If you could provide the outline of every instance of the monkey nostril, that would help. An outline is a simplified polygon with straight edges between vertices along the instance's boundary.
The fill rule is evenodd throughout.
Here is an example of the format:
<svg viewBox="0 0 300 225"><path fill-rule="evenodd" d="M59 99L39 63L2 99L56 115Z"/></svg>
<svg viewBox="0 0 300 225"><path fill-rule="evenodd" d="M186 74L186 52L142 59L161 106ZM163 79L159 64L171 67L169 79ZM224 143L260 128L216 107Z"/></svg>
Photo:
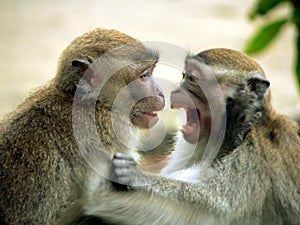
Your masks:
<svg viewBox="0 0 300 225"><path fill-rule="evenodd" d="M164 108L165 104L165 98L163 93L159 93L157 97L158 104L161 105L158 107L163 108Z"/></svg>
<svg viewBox="0 0 300 225"><path fill-rule="evenodd" d="M165 98L163 94L159 94L159 96L161 100L162 104L165 104Z"/></svg>
<svg viewBox="0 0 300 225"><path fill-rule="evenodd" d="M163 92L161 88L159 87L155 87L155 90L160 94L158 95L163 94Z"/></svg>

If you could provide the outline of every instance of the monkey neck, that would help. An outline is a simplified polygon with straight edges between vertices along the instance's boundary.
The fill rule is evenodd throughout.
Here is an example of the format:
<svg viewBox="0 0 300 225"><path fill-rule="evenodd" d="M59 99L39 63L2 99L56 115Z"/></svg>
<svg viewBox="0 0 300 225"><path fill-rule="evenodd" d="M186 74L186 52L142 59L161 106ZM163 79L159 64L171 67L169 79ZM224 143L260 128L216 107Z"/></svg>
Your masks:
<svg viewBox="0 0 300 225"><path fill-rule="evenodd" d="M278 117L278 113L274 110L272 105L271 102L271 93L269 90L269 92L265 98L264 104L262 112L262 124L268 124L272 121L276 119Z"/></svg>
<svg viewBox="0 0 300 225"><path fill-rule="evenodd" d="M135 129L126 115L116 112L112 113L110 107L102 103L97 102L96 105L88 101L77 102L72 104L70 115L72 116L70 123L78 147L82 154L92 160L105 155L110 158L117 152L121 152L125 154L131 155L135 158L137 158L135 152L135 143L133 137L135 137Z"/></svg>
<svg viewBox="0 0 300 225"><path fill-rule="evenodd" d="M97 132L103 145L112 155L116 152L122 152L128 154L133 150L135 150L137 144L137 139L135 134L137 134L137 130L132 124L129 120L129 116L118 112L112 112L111 108L101 104L96 105L96 118Z"/></svg>
<svg viewBox="0 0 300 225"><path fill-rule="evenodd" d="M202 157L205 151L206 151L206 147L208 142L208 138L204 137L196 144L192 144L185 141L182 135L183 134L179 134L179 139L173 152L170 160L167 166L163 169L161 173L163 176L167 176L172 174L183 169L187 169L200 164L200 162L204 163L208 162L209 158L207 157L204 158ZM208 152L211 149L207 149Z"/></svg>
<svg viewBox="0 0 300 225"><path fill-rule="evenodd" d="M190 167L196 164L197 165L204 166L204 164L210 164L212 161L213 163L213 158L210 158L212 154L208 154L208 152L212 152L215 151L215 147L214 145L210 146L209 143L209 137L205 136L201 138L196 145L191 145L189 148L193 151L188 162L187 161L186 167Z"/></svg>

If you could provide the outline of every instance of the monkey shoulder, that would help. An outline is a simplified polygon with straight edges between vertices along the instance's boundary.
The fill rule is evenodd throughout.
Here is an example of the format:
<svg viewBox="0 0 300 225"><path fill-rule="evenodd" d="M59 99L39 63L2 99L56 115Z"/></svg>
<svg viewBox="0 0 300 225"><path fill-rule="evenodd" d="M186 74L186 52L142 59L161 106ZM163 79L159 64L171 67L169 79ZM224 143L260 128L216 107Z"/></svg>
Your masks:
<svg viewBox="0 0 300 225"><path fill-rule="evenodd" d="M278 145L278 147L283 148L293 148L298 150L298 152L300 148L300 144L299 129L300 131L299 124L295 121L294 121L286 116L282 115L278 115L270 124L269 134L272 141Z"/></svg>

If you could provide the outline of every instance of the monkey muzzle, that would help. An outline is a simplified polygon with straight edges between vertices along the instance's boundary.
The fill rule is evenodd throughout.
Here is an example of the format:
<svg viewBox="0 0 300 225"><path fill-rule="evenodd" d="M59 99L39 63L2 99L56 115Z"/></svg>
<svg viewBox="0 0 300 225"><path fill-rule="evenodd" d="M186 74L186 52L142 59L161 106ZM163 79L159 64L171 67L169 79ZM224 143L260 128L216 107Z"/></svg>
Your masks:
<svg viewBox="0 0 300 225"><path fill-rule="evenodd" d="M144 98L133 106L131 110L131 119L132 123L141 128L150 128L154 126L159 120L159 118L157 112L163 110L165 105L165 102L163 97L158 98L154 97L150 97Z"/></svg>

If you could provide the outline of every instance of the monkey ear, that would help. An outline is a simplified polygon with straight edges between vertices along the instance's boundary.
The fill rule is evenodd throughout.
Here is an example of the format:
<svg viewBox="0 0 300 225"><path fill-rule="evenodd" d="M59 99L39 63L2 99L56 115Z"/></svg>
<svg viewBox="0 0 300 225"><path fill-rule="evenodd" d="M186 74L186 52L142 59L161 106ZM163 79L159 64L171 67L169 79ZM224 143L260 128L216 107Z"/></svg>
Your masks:
<svg viewBox="0 0 300 225"><path fill-rule="evenodd" d="M87 59L76 59L72 61L72 66L76 68L80 68L81 70L85 70L89 67L90 63Z"/></svg>
<svg viewBox="0 0 300 225"><path fill-rule="evenodd" d="M248 87L249 87L251 91L256 92L259 97L263 97L266 91L269 87L270 86L270 82L260 74L254 74L248 81Z"/></svg>
<svg viewBox="0 0 300 225"><path fill-rule="evenodd" d="M93 71L90 67L91 63L88 59L76 59L72 61L72 67L74 67L77 71L80 76L80 77L84 75L82 74L85 74L84 79L89 83L91 83L93 78Z"/></svg>
<svg viewBox="0 0 300 225"><path fill-rule="evenodd" d="M99 83L101 81L101 77L96 73L95 72L91 65L92 65L92 60L86 59L76 59L72 61L72 67L74 67L77 71L80 78L78 79L83 79L80 85L77 84L77 88L81 88L83 92L83 90L91 90L95 88Z"/></svg>

